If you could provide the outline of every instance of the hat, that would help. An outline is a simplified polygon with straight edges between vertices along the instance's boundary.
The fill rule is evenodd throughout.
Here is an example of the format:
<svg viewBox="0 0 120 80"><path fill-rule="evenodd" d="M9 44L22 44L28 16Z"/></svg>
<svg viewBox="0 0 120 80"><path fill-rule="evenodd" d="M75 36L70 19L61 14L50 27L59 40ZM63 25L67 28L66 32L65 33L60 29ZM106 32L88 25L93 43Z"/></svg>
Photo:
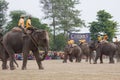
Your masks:
<svg viewBox="0 0 120 80"><path fill-rule="evenodd" d="M31 15L29 15L28 18L31 18Z"/></svg>
<svg viewBox="0 0 120 80"><path fill-rule="evenodd" d="M22 18L23 17L24 19L25 15L21 15L20 17Z"/></svg>
<svg viewBox="0 0 120 80"><path fill-rule="evenodd" d="M100 36L99 34L98 36Z"/></svg>

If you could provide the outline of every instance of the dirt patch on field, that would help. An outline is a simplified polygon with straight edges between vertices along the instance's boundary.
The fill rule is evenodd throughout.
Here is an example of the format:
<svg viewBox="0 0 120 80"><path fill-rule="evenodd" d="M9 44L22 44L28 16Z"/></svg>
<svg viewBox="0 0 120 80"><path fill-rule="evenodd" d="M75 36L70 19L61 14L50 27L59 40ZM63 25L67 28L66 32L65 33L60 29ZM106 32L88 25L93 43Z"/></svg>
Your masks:
<svg viewBox="0 0 120 80"><path fill-rule="evenodd" d="M0 80L120 80L120 63L110 64L108 64L108 60L107 62L106 60L104 64L90 64L84 61L83 61L80 63L74 63L76 62L70 63L71 62L66 63L62 63L62 60L46 60L42 62L44 67L44 70L38 70L38 67L35 60L29 60L27 66L27 70L21 70L22 61L17 61L19 65L19 69L18 67L17 69L12 71L10 70L2 70L0 66ZM0 60L0 64L1 66L1 62Z"/></svg>

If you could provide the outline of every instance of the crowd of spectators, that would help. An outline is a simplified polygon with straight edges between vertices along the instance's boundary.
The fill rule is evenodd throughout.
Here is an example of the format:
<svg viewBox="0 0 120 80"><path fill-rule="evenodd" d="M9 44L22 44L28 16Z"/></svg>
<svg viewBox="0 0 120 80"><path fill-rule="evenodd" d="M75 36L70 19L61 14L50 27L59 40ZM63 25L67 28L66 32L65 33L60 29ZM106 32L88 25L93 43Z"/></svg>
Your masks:
<svg viewBox="0 0 120 80"><path fill-rule="evenodd" d="M64 55L63 52L50 51L47 55L45 59L47 60L56 59L63 59ZM15 54L16 61L17 60L22 60L23 59L22 54L23 53L19 54ZM31 51L28 55L28 60L34 60L35 58L33 54L32 53ZM39 55L43 54L43 52L39 52L41 53Z"/></svg>

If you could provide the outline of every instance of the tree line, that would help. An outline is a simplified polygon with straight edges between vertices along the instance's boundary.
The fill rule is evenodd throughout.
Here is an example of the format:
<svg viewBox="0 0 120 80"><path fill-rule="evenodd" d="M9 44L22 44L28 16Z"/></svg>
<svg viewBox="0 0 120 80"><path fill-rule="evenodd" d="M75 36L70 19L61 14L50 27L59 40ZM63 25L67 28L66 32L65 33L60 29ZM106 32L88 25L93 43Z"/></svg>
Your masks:
<svg viewBox="0 0 120 80"><path fill-rule="evenodd" d="M91 39L95 40L97 39L97 35L101 34L99 33L104 33L108 34L109 38L109 40L110 42L115 35L116 30L117 32L117 25L118 23L116 21L112 20L112 15L104 10L99 10L97 13L96 18L97 16L96 21L89 22L89 25L87 26L85 25L85 21L80 18L81 14L80 13L81 11L75 8L75 6L80 4L80 1L78 0L39 0L39 2L43 10L42 10L44 13L45 14L44 19L48 19L52 22L49 25L44 23L42 23L40 19L32 16L32 24L33 26L38 28L47 30L49 32L50 36L50 46L51 50L63 50L66 44L67 44L67 40L69 39L69 33L75 32L79 32L82 27L88 27L91 34ZM10 17L8 22L6 19L6 12L8 8L9 3L4 0L1 0L0 3L0 28L3 29L4 29L4 33L5 33L12 29L13 27L17 26L20 15L24 14L25 15L30 15L26 11L16 10L10 12L9 17Z"/></svg>

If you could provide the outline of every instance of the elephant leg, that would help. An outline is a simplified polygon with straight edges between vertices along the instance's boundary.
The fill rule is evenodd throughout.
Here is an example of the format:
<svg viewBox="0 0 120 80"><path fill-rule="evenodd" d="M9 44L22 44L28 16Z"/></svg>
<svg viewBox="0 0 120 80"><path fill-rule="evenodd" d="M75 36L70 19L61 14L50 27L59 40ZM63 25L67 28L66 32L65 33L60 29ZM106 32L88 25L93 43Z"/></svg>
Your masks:
<svg viewBox="0 0 120 80"><path fill-rule="evenodd" d="M113 56L109 56L109 63L114 63Z"/></svg>
<svg viewBox="0 0 120 80"><path fill-rule="evenodd" d="M82 54L80 52L77 57L76 55L77 62L81 62L82 56Z"/></svg>
<svg viewBox="0 0 120 80"><path fill-rule="evenodd" d="M8 69L7 63L7 59L3 60L2 61L2 69L4 70Z"/></svg>
<svg viewBox="0 0 120 80"><path fill-rule="evenodd" d="M95 56L93 52L90 53L88 59L89 57L89 62L91 65L91 59L92 59L94 63L95 60Z"/></svg>
<svg viewBox="0 0 120 80"><path fill-rule="evenodd" d="M88 58L89 58L89 63L91 64L92 53L91 55L91 52Z"/></svg>
<svg viewBox="0 0 120 80"><path fill-rule="evenodd" d="M72 55L69 55L69 61L72 62L73 62Z"/></svg>
<svg viewBox="0 0 120 80"><path fill-rule="evenodd" d="M102 65L103 62L102 55L100 55L100 62Z"/></svg>
<svg viewBox="0 0 120 80"><path fill-rule="evenodd" d="M98 61L99 56L96 56L94 62L94 64L97 64L97 59Z"/></svg>
<svg viewBox="0 0 120 80"><path fill-rule="evenodd" d="M67 58L69 57L66 55L64 55L63 63L67 63Z"/></svg>
<svg viewBox="0 0 120 80"><path fill-rule="evenodd" d="M80 62L81 61L80 57L77 57L76 60L76 62Z"/></svg>
<svg viewBox="0 0 120 80"><path fill-rule="evenodd" d="M2 62L2 69L5 70L9 68L7 64L7 60L9 56L5 54L4 55L2 59L1 58Z"/></svg>
<svg viewBox="0 0 120 80"><path fill-rule="evenodd" d="M11 57L10 55L10 70L14 70L15 68L14 63L13 65L14 59L14 53Z"/></svg>
<svg viewBox="0 0 120 80"><path fill-rule="evenodd" d="M117 54L116 56L117 62L120 62L120 54Z"/></svg>
<svg viewBox="0 0 120 80"><path fill-rule="evenodd" d="M38 50L34 50L32 51L34 56L35 56L37 64L38 64L39 69L42 69L40 70L44 69L42 65L40 56L39 55L39 51Z"/></svg>
<svg viewBox="0 0 120 80"><path fill-rule="evenodd" d="M117 58L117 62L120 62L120 53Z"/></svg>
<svg viewBox="0 0 120 80"><path fill-rule="evenodd" d="M27 68L26 69L27 62L29 51L25 51L24 53L23 51L23 59L22 70L26 70Z"/></svg>
<svg viewBox="0 0 120 80"><path fill-rule="evenodd" d="M88 55L86 55L86 62L88 62Z"/></svg>

